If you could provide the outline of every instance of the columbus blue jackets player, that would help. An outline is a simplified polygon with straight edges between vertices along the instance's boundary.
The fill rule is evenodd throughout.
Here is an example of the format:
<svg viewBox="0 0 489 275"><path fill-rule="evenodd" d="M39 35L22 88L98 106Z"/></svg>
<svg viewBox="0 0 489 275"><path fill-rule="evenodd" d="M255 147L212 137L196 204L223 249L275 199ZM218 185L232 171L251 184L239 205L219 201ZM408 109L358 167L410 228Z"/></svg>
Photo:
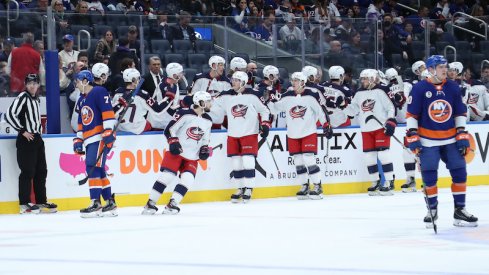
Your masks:
<svg viewBox="0 0 489 275"><path fill-rule="evenodd" d="M419 82L414 86L408 99L407 120L407 139L409 143L409 147L415 154L419 156L422 178L426 188L427 198L430 211L424 219L427 227L432 227L432 217L435 223L438 217L437 182L437 170L440 159L445 163L450 172L452 179L451 188L454 200L454 226L477 226L477 218L465 210L465 203L466 181L467 177L466 164L464 157L469 147L469 135L465 130L467 109L462 100L461 90L456 82L447 79L447 61L442 55L435 55L427 58L426 65L430 75L427 79Z"/></svg>
<svg viewBox="0 0 489 275"><path fill-rule="evenodd" d="M116 138L112 130L116 122L108 91L102 86L93 86L94 77L90 71L84 70L77 74L76 79L76 86L81 91L81 95L77 102L77 106L80 111L78 119L78 129L76 138L73 141L73 149L76 154L85 154L83 150L83 143L85 146L86 152L85 164L86 162L86 170L88 174L91 204L86 208L80 210L81 216L85 218L103 216L117 216L117 207L113 195L111 197L111 189L109 180L104 169L105 165L106 157ZM107 205L102 207L100 200L101 194ZM100 160L96 162L98 155L104 151Z"/></svg>

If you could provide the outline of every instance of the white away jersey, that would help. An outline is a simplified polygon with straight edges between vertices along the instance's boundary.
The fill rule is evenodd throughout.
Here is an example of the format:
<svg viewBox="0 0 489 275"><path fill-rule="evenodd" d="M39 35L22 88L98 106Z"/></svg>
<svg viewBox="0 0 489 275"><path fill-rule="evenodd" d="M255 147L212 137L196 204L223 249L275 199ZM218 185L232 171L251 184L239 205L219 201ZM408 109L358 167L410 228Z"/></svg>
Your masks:
<svg viewBox="0 0 489 275"><path fill-rule="evenodd" d="M336 83L325 82L322 87L323 87L322 95L326 100L330 100L336 102L337 98L341 96L348 104L351 100L352 95L350 90L345 86L334 84ZM330 118L330 122L333 127L337 127L345 123L348 118L346 114L339 108L334 108L326 107Z"/></svg>
<svg viewBox="0 0 489 275"><path fill-rule="evenodd" d="M489 94L487 89L485 85L480 82L475 82L472 86L468 87L466 91L467 95L467 99L466 103L470 110L469 115L470 113L470 121L482 121L489 112Z"/></svg>
<svg viewBox="0 0 489 275"><path fill-rule="evenodd" d="M209 72L205 73L200 73L195 76L193 81L191 93L193 94L198 91L206 91L210 93L213 97L217 96L220 92L226 91L232 88L229 79L224 75L217 78L212 78Z"/></svg>
<svg viewBox="0 0 489 275"><path fill-rule="evenodd" d="M291 87L282 95L279 101L275 102L269 102L268 105L272 113L276 114L284 111L286 112L287 126L287 133L288 137L296 139L310 135L317 132L316 123L319 120L322 126L326 121L325 114L322 109L319 102L320 100L319 93L313 91L306 87L305 87L302 94L296 94Z"/></svg>
<svg viewBox="0 0 489 275"><path fill-rule="evenodd" d="M183 150L181 154L182 157L189 160L198 160L200 148L204 145L208 145L210 141L210 136L212 124L212 121L209 115L205 113L201 116L197 115L193 109L183 108L176 112L172 121L168 125L164 133L167 139L172 138L178 138Z"/></svg>
<svg viewBox="0 0 489 275"><path fill-rule="evenodd" d="M209 114L211 116L214 123L221 124L226 114L228 123L228 136L235 137L240 137L258 134L259 130L259 124L258 113L264 121L269 121L270 117L270 112L260 99L257 91L250 88L246 88L242 93L238 93L233 89L223 92L214 100L213 105Z"/></svg>

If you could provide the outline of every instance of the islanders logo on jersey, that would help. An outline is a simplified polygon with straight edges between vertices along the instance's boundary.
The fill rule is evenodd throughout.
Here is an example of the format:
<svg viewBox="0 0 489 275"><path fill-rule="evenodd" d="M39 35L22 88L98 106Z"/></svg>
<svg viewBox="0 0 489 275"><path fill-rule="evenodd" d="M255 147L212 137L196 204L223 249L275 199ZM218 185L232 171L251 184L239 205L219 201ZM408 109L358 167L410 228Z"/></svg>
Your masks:
<svg viewBox="0 0 489 275"><path fill-rule="evenodd" d="M80 112L81 116L81 118L83 125L90 125L92 122L94 117L94 113L92 109L88 106L83 106Z"/></svg>
<svg viewBox="0 0 489 275"><path fill-rule="evenodd" d="M232 114L234 118L241 117L243 117L244 118L247 112L248 108L248 106L241 104L237 104L231 108L231 114Z"/></svg>
<svg viewBox="0 0 489 275"><path fill-rule="evenodd" d="M289 111L290 116L294 119L297 118L303 118L307 110L307 107L298 105L296 106L291 108Z"/></svg>
<svg viewBox="0 0 489 275"><path fill-rule="evenodd" d="M368 99L364 101L363 101L361 105L361 107L362 111L366 112L371 111L373 110L376 102L372 99Z"/></svg>
<svg viewBox="0 0 489 275"><path fill-rule="evenodd" d="M443 123L447 121L451 118L452 114L452 107L448 101L441 99L439 99L434 101L429 105L428 110L429 117L435 122L439 123Z"/></svg>
<svg viewBox="0 0 489 275"><path fill-rule="evenodd" d="M204 133L204 132L201 128L197 127L191 127L187 129L186 133L188 138L189 138L193 140L198 141L203 137Z"/></svg>

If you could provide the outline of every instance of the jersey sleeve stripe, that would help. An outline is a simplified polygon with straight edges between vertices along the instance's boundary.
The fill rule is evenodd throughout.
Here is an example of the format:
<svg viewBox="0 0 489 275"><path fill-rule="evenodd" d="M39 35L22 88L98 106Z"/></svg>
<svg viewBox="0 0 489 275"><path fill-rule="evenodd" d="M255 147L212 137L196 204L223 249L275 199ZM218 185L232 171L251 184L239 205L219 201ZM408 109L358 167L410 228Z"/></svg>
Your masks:
<svg viewBox="0 0 489 275"><path fill-rule="evenodd" d="M107 111L102 112L102 119L104 120L115 119L115 116L113 111L111 110Z"/></svg>
<svg viewBox="0 0 489 275"><path fill-rule="evenodd" d="M99 125L93 128L94 129L88 130L83 132L83 138L86 140L88 138L98 134L102 133L103 129L104 130L102 125Z"/></svg>
<svg viewBox="0 0 489 275"><path fill-rule="evenodd" d="M418 115L415 115L411 113L407 112L406 115L406 119L409 118L411 118L418 119Z"/></svg>
<svg viewBox="0 0 489 275"><path fill-rule="evenodd" d="M432 139L446 139L455 137L456 133L456 129L452 128L447 130L431 130L426 128L420 127L419 127L418 131L419 135L425 138Z"/></svg>

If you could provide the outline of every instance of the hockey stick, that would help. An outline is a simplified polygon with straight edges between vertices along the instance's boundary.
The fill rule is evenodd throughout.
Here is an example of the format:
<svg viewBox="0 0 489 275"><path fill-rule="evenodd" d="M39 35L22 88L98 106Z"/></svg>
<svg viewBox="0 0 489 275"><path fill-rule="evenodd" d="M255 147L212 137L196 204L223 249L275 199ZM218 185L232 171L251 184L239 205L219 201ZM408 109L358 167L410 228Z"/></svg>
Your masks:
<svg viewBox="0 0 489 275"><path fill-rule="evenodd" d="M278 173L280 174L280 171L275 158L270 145L267 139L265 137L265 140L269 149L271 155L273 160Z"/></svg>
<svg viewBox="0 0 489 275"><path fill-rule="evenodd" d="M144 79L140 79L140 80L137 86L134 90L130 98L128 103L127 101L127 106L124 108L120 114L118 119L112 131L114 133L116 132L127 111L134 100L135 97L139 92L143 83L144 83ZM90 173L91 174L92 174L95 168L97 163L99 162L103 155L107 147L105 143L102 150L97 157L95 164L95 166L92 166L88 172L86 177L79 181L78 182L79 185L83 185L88 181Z"/></svg>
<svg viewBox="0 0 489 275"><path fill-rule="evenodd" d="M371 115L366 118L366 122L371 119L373 119L377 122L378 122L380 126L382 126L383 129L386 130L386 128L384 124L374 115ZM394 138L401 146L404 150L408 150L410 152L414 154L411 150L404 145L397 137L393 135L392 138Z"/></svg>

